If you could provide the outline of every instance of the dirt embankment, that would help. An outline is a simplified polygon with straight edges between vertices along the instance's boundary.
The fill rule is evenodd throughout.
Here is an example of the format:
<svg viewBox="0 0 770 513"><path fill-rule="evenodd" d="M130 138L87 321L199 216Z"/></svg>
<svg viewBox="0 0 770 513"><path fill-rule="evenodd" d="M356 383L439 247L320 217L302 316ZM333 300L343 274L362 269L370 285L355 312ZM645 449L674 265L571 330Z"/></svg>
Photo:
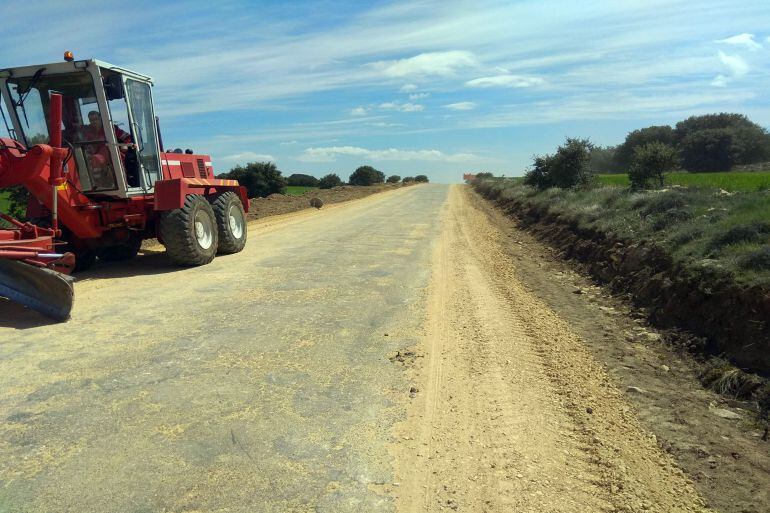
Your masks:
<svg viewBox="0 0 770 513"><path fill-rule="evenodd" d="M770 290L759 286L742 286L718 271L696 271L676 262L662 247L643 240L622 240L605 233L583 227L552 213L542 206L529 204L517 199L494 199L496 205L538 237L561 250L565 257L585 263L591 274L617 292L629 292L636 304L649 309L650 319L658 327L683 329L703 339L695 349L713 354L725 354L739 367L770 374Z"/></svg>
<svg viewBox="0 0 770 513"><path fill-rule="evenodd" d="M263 198L255 198L250 200L250 210L247 216L249 220L258 219L271 216L289 213L305 209L311 208L310 199L319 198L323 204L332 204L362 198L372 194L397 189L407 185L400 184L385 184L370 186L342 186L329 189L316 189L308 191L301 195L294 196L278 194L274 194Z"/></svg>

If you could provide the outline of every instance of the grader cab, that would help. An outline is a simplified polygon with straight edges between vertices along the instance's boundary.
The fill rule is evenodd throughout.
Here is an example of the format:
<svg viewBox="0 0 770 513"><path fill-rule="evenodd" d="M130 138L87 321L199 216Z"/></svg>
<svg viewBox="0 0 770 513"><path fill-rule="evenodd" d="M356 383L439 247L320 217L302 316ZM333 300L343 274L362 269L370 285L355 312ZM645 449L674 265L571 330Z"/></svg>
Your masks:
<svg viewBox="0 0 770 513"><path fill-rule="evenodd" d="M188 266L208 264L216 255L242 251L247 237L245 214L249 206L245 188L233 180L215 179L210 156L192 153L164 152L152 96L152 80L147 76L97 60L74 60L68 51L64 62L0 69L0 89L2 118L10 138L0 138L0 188L23 186L29 193L25 224L3 215L8 229L0 230L0 267L0 293L40 310L39 303L66 314L52 316L66 319L72 304L60 306L62 294L48 292L71 282L60 275L72 269L86 269L98 259L108 261L134 258L144 239L157 237L175 263ZM36 273L24 265L50 272Z"/></svg>

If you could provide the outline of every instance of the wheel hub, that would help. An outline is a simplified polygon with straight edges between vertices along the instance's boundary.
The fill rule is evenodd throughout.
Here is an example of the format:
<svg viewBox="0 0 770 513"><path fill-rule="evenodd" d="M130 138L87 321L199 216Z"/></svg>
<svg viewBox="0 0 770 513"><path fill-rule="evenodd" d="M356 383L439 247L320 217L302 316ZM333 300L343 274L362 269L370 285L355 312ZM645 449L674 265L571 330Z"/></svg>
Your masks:
<svg viewBox="0 0 770 513"><path fill-rule="evenodd" d="M228 214L229 227L231 232L235 238L240 239L243 235L244 225L244 221L239 209L234 205L230 207Z"/></svg>
<svg viewBox="0 0 770 513"><path fill-rule="evenodd" d="M196 240L202 249L209 249L213 243L213 230L209 219L205 219L205 212L199 212L196 216L194 225Z"/></svg>

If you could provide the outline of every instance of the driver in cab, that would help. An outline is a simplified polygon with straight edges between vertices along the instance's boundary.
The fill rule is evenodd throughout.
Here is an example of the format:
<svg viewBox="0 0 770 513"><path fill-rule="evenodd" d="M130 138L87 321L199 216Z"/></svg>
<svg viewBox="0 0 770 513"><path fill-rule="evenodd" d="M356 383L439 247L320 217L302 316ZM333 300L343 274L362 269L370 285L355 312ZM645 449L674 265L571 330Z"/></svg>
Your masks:
<svg viewBox="0 0 770 513"><path fill-rule="evenodd" d="M114 186L114 180L110 168L110 155L109 150L106 144L104 131L101 116L98 111L89 111L88 116L89 124L84 127L84 138L87 142L91 143L89 148L91 168L98 186L104 188L109 188ZM117 125L113 125L113 127L118 144L134 144L130 134L121 129ZM120 148L122 160L125 162L127 150L126 146Z"/></svg>

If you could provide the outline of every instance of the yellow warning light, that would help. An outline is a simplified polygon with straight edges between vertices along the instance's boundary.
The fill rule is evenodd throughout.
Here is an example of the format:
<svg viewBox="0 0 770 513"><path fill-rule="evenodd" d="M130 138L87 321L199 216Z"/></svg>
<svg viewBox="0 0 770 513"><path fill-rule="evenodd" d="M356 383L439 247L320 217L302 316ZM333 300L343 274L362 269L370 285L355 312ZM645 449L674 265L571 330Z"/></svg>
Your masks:
<svg viewBox="0 0 770 513"><path fill-rule="evenodd" d="M64 60L68 62L72 62L74 59L73 53L70 51L65 51L64 54Z"/></svg>

